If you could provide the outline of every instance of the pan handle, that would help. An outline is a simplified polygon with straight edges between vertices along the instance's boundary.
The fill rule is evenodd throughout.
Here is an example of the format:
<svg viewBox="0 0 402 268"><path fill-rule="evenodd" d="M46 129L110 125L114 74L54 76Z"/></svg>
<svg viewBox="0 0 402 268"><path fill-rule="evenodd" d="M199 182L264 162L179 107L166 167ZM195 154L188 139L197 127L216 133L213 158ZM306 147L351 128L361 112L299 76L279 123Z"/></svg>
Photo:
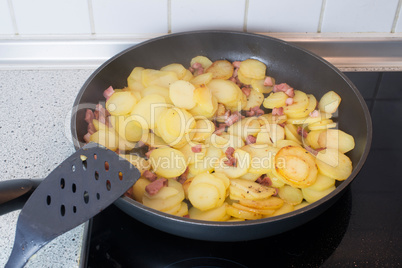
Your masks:
<svg viewBox="0 0 402 268"><path fill-rule="evenodd" d="M13 180L4 181L0 182L0 215L5 214L14 210L22 208L26 201L42 180L38 179L17 179Z"/></svg>

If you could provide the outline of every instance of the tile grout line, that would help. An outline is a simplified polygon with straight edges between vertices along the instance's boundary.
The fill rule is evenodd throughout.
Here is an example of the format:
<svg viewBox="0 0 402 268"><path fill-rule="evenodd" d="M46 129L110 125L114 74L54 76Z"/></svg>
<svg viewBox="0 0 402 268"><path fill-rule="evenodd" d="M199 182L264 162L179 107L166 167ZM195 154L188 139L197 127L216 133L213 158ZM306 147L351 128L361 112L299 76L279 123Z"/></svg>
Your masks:
<svg viewBox="0 0 402 268"><path fill-rule="evenodd" d="M245 0L245 5L244 18L243 31L246 32L247 32L247 30L248 24L247 26L248 18L249 2L249 0Z"/></svg>
<svg viewBox="0 0 402 268"><path fill-rule="evenodd" d="M18 27L17 25L15 13L13 4L12 0L7 0L9 12L11 17L14 33L14 35L19 35Z"/></svg>
<svg viewBox="0 0 402 268"><path fill-rule="evenodd" d="M90 27L91 35L95 35L96 34L95 29L94 17L93 13L93 9L92 0L87 0L88 8L89 17L90 23Z"/></svg>
<svg viewBox="0 0 402 268"><path fill-rule="evenodd" d="M395 33L396 28L399 18L402 4L402 0L399 0L397 6L394 19L393 22L391 30L391 33Z"/></svg>
<svg viewBox="0 0 402 268"><path fill-rule="evenodd" d="M169 34L172 33L171 20L171 0L167 0L167 31Z"/></svg>
<svg viewBox="0 0 402 268"><path fill-rule="evenodd" d="M321 33L322 31L322 25L324 17L324 15L326 4L326 0L322 0L322 2L320 14L318 23L317 32L317 33Z"/></svg>

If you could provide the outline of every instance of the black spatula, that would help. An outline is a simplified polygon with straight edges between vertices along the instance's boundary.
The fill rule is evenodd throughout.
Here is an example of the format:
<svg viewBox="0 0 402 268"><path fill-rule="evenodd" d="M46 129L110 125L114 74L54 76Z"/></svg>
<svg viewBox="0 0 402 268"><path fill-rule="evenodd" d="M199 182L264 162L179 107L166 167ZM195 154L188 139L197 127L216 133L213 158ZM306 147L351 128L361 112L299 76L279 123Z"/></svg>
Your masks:
<svg viewBox="0 0 402 268"><path fill-rule="evenodd" d="M140 177L140 172L129 162L112 151L94 144L89 144L69 157L47 176L33 193L25 204L20 213L17 224L14 246L6 267L23 267L32 255L36 253L39 249L58 236L85 222L106 208L127 191Z"/></svg>

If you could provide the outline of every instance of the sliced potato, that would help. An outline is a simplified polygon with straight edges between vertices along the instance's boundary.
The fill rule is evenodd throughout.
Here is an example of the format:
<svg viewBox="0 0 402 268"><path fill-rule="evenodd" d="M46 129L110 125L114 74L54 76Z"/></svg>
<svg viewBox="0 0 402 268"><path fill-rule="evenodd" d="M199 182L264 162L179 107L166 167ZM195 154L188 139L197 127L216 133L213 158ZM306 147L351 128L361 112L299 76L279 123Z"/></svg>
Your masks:
<svg viewBox="0 0 402 268"><path fill-rule="evenodd" d="M270 93L270 94L263 102L263 106L268 109L278 108L281 107L286 106L286 100L290 97L283 92L278 92L274 93Z"/></svg>
<svg viewBox="0 0 402 268"><path fill-rule="evenodd" d="M226 212L230 215L235 218L251 220L258 219L260 219L264 216L261 214L257 213L239 209L232 206L233 205L228 205Z"/></svg>
<svg viewBox="0 0 402 268"><path fill-rule="evenodd" d="M182 79L186 74L187 69L181 64L177 63L173 63L171 64L170 64L161 68L160 70L163 71L168 71L176 73L178 79Z"/></svg>
<svg viewBox="0 0 402 268"><path fill-rule="evenodd" d="M215 126L210 120L206 119L198 119L200 120L196 120L196 124L194 128L195 133L193 138L192 140L196 142L202 142L209 138L215 130Z"/></svg>
<svg viewBox="0 0 402 268"><path fill-rule="evenodd" d="M318 152L316 156L316 163L318 168L321 173L327 176L340 181L346 180L352 172L352 163L349 157L335 149L327 149Z"/></svg>
<svg viewBox="0 0 402 268"><path fill-rule="evenodd" d="M204 56L197 56L193 58L192 57L190 64L190 66L192 66L196 63L200 63L202 67L204 70L208 68L212 65L212 61L208 58Z"/></svg>
<svg viewBox="0 0 402 268"><path fill-rule="evenodd" d="M187 109L192 109L196 104L195 100L194 99L194 92L195 88L194 85L189 82L182 80L178 80L170 84L169 89L169 96L171 100L176 107ZM211 110L212 108L212 103L211 105Z"/></svg>
<svg viewBox="0 0 402 268"><path fill-rule="evenodd" d="M288 146L280 149L275 157L275 163L276 171L291 185L296 187L303 188L307 187L313 184L316 180L318 172L314 157L302 147Z"/></svg>
<svg viewBox="0 0 402 268"><path fill-rule="evenodd" d="M167 178L172 178L177 177L184 173L187 168L184 155L179 151L175 149L167 147L163 147L165 148L160 148L152 150L149 160L155 173L160 176Z"/></svg>
<svg viewBox="0 0 402 268"><path fill-rule="evenodd" d="M251 90L249 95L247 98L247 103L243 110L249 110L254 107L260 107L264 100L264 96L263 93L256 91L258 90L252 89Z"/></svg>
<svg viewBox="0 0 402 268"><path fill-rule="evenodd" d="M284 202L281 198L272 196L266 199L259 200L239 199L239 204L249 207L259 209L274 209L272 210L279 209L284 203Z"/></svg>
<svg viewBox="0 0 402 268"><path fill-rule="evenodd" d="M137 99L135 97L131 92L127 91L123 92L117 92L113 93L107 101L105 106L111 115L126 115L130 113L133 109L136 103L137 103Z"/></svg>
<svg viewBox="0 0 402 268"><path fill-rule="evenodd" d="M239 97L242 93L239 87L233 82L228 80L218 79L214 79L206 85L211 90L212 94L216 97L218 102L224 104L229 104L238 100L238 95Z"/></svg>
<svg viewBox="0 0 402 268"><path fill-rule="evenodd" d="M227 159L226 155L220 158L219 163L215 168L215 171L224 173L227 177L231 178L237 178L247 173L251 163L250 154L240 149L236 149L234 153L234 157L235 157L237 161L237 165L235 166L228 166L225 162Z"/></svg>
<svg viewBox="0 0 402 268"><path fill-rule="evenodd" d="M206 73L199 75L191 79L190 82L191 83L196 87L204 86L208 84L212 79L213 78L213 74L211 73Z"/></svg>
<svg viewBox="0 0 402 268"><path fill-rule="evenodd" d="M208 73L212 73L213 77L213 79L228 79L231 77L232 77L234 69L233 64L226 60L218 60L214 62L213 63L206 71Z"/></svg>
<svg viewBox="0 0 402 268"><path fill-rule="evenodd" d="M288 185L284 185L286 186L280 187L278 193L279 197L289 204L293 205L297 205L301 203L303 200L303 195L300 189Z"/></svg>
<svg viewBox="0 0 402 268"><path fill-rule="evenodd" d="M251 80L251 84L252 88L261 93L265 93L263 94L269 93L273 90L273 86L265 86L264 84L265 78L261 79L253 79ZM272 81L273 79L273 84L275 84L275 79L271 77Z"/></svg>
<svg viewBox="0 0 402 268"><path fill-rule="evenodd" d="M142 71L142 84L146 87L153 85L161 86L162 87L169 88L170 84L178 80L177 74L175 72L167 71L162 71L151 69L146 69Z"/></svg>
<svg viewBox="0 0 402 268"><path fill-rule="evenodd" d="M145 192L145 187L152 182L142 177L140 177L133 186L132 188L133 192L133 197L135 201L141 202Z"/></svg>
<svg viewBox="0 0 402 268"><path fill-rule="evenodd" d="M336 187L334 186L331 187L326 189L322 191L319 191L308 188L301 189L304 198L307 202L311 203L317 201L322 198L326 196L330 193L335 190Z"/></svg>
<svg viewBox="0 0 402 268"><path fill-rule="evenodd" d="M309 104L309 99L307 95L303 92L299 90L294 90L293 104L285 106L283 112L289 117L294 117L298 116L304 112L307 108Z"/></svg>
<svg viewBox="0 0 402 268"><path fill-rule="evenodd" d="M190 208L189 213L189 217L192 219L202 220L209 221L223 221L225 220L227 215L226 211L227 207L227 203L225 203L220 206L209 210L203 211L198 209L194 207Z"/></svg>
<svg viewBox="0 0 402 268"><path fill-rule="evenodd" d="M260 61L255 59L247 59L243 61L242 61L239 68L238 72L245 76L245 77L253 79L263 79L265 78L266 70L266 65Z"/></svg>
<svg viewBox="0 0 402 268"><path fill-rule="evenodd" d="M318 105L319 110L326 113L331 113L329 114L335 113L339 106L341 101L341 97L336 93L334 91L330 91L326 93L325 93L321 98Z"/></svg>
<svg viewBox="0 0 402 268"><path fill-rule="evenodd" d="M351 150L355 147L355 142L353 136L350 135L338 129L327 129L327 130L320 132L320 134L318 138L318 145L322 148L329 148L338 149L341 153L345 153Z"/></svg>
<svg viewBox="0 0 402 268"><path fill-rule="evenodd" d="M144 89L145 88L143 84L142 83L142 71L145 69L142 67L135 67L132 71L127 79L127 84L129 89L133 91L140 91Z"/></svg>

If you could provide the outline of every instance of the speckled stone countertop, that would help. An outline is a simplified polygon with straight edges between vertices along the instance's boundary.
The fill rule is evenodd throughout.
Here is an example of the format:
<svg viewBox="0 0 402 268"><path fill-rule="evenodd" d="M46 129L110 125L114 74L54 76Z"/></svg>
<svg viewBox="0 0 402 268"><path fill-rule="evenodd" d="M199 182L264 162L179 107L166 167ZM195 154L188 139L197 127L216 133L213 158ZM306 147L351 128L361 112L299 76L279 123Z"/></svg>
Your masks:
<svg viewBox="0 0 402 268"><path fill-rule="evenodd" d="M0 161L0 181L22 178L44 178L60 163L75 151L71 142L70 127L70 112L77 93L85 81L94 70L90 69L65 69L61 70L51 69L43 70L0 70L0 90L1 94L0 103L0 136L1 140ZM78 267L79 265L83 236L84 224L50 242L31 258L26 267ZM0 216L0 267L4 267L12 249L19 210Z"/></svg>

